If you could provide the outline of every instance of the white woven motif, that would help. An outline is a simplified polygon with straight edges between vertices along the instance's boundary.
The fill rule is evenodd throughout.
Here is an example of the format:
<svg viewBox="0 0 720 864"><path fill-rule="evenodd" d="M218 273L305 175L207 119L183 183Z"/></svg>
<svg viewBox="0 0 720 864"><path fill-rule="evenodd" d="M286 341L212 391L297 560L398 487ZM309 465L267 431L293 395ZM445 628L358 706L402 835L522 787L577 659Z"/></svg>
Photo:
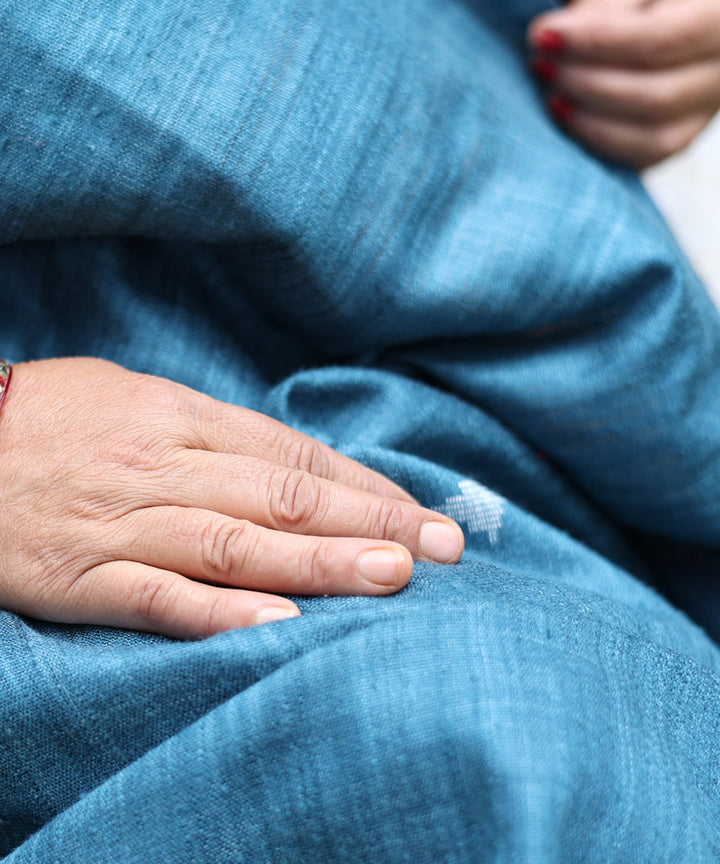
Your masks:
<svg viewBox="0 0 720 864"><path fill-rule="evenodd" d="M458 483L462 494L449 497L439 509L457 522L466 524L470 533L487 532L490 544L495 544L499 538L499 532L502 527L505 507L505 500L485 487L471 480L463 480Z"/></svg>

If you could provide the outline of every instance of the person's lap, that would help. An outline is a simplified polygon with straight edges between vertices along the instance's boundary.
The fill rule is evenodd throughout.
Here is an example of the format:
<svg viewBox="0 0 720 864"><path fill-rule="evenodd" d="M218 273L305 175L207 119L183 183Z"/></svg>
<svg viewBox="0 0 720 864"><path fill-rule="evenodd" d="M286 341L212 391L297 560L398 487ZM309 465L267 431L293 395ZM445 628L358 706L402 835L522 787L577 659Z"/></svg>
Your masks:
<svg viewBox="0 0 720 864"><path fill-rule="evenodd" d="M346 58L342 9L337 2L314 5L303 21L317 42L318 80L301 39L294 59L307 74L294 92L235 116L244 92L290 36L269 27L272 5L255 3L265 53L234 24L201 46L213 76L192 65L193 35L204 36L189 5L176 17L168 4L135 4L140 55L159 20L188 27L188 44L167 37L177 59L140 84L132 65L99 56L66 88L71 116L83 118L47 171L40 146L12 164L29 185L5 212L3 344L13 359L87 353L186 383L211 395L271 413L390 475L426 504L450 512L465 528L469 549L458 567L421 564L407 589L390 598L299 598L303 618L187 643L109 629L50 625L4 613L0 617L2 799L0 833L11 861L237 861L717 860L719 653L706 634L646 585L655 575L626 536L626 525L717 549L717 399L710 370L720 339L696 281L633 180L582 155L545 121L512 45L482 26L483 4L398 4L394 19L350 14L360 51ZM367 61L365 164L337 158L324 172L313 169L322 153L356 154L357 130L339 123L358 113L354 81ZM48 13L43 22L50 57L63 27L89 50L109 31ZM77 186L73 178L88 156L77 143L103 141L94 183ZM316 124L317 141L293 130L320 97L336 121ZM194 69L210 94L177 100L176 69ZM40 118L53 118L52 77L34 55L27 68L50 88ZM493 26L517 39L521 12L493 10ZM283 117L291 128L272 160L267 153ZM389 88L384 71L395 50L402 58ZM143 238L83 239L113 233L144 233ZM34 202L41 192L59 204L55 210ZM318 12L330 6L337 33ZM123 184L110 168L123 156ZM169 122L168 105L186 109ZM134 147L114 147L129 133Z"/></svg>
<svg viewBox="0 0 720 864"><path fill-rule="evenodd" d="M717 857L713 788L716 771L720 654L706 636L647 589L630 589L624 601L546 579L519 576L487 565L474 553L453 569L421 564L410 587L393 599L323 598L302 600L302 619L227 633L199 643L180 643L140 634L47 625L2 615L4 767L15 779L4 787L3 813L16 843L39 828L8 860L146 861L148 856L174 860L533 861L575 860L710 861Z"/></svg>

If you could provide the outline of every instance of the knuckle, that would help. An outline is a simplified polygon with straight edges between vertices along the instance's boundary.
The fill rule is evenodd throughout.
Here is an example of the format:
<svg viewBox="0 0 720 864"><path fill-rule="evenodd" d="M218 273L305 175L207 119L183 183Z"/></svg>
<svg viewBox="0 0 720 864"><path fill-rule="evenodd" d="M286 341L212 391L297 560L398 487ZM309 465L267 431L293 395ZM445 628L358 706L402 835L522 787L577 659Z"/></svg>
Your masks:
<svg viewBox="0 0 720 864"><path fill-rule="evenodd" d="M294 470L275 472L269 496L271 518L276 528L287 527L300 530L308 525L313 519L320 515L321 501L321 489L315 478L309 474Z"/></svg>
<svg viewBox="0 0 720 864"><path fill-rule="evenodd" d="M155 472L164 465L171 461L175 449L160 430L150 430L139 423L136 428L127 428L127 442L118 442L118 446L115 461L122 469L140 473Z"/></svg>
<svg viewBox="0 0 720 864"><path fill-rule="evenodd" d="M279 445L280 455L283 463L295 469L319 476L328 476L330 465L329 457L319 443L310 437L283 430Z"/></svg>
<svg viewBox="0 0 720 864"><path fill-rule="evenodd" d="M135 592L134 601L135 610L143 621L152 624L156 624L167 619L172 609L175 593L174 587L161 573L149 575L142 581Z"/></svg>
<svg viewBox="0 0 720 864"><path fill-rule="evenodd" d="M181 415L191 419L203 419L213 410L214 401L209 397L188 387L160 378L148 378L146 383L144 396L146 400L150 399L155 406L169 415L174 416Z"/></svg>
<svg viewBox="0 0 720 864"><path fill-rule="evenodd" d="M300 557L300 573L303 584L303 592L313 596L324 593L326 589L327 577L329 570L329 561L328 548L326 542L315 542Z"/></svg>
<svg viewBox="0 0 720 864"><path fill-rule="evenodd" d="M208 598L203 615L199 616L198 627L200 638L206 638L224 630L228 629L228 616L229 599L227 595L216 589Z"/></svg>
<svg viewBox="0 0 720 864"><path fill-rule="evenodd" d="M145 425L161 434L161 440L170 442L175 446L179 445L187 446L189 442L197 443L202 440L202 435L204 431L224 422L223 407L221 403L211 397L185 386L159 378L149 378L142 395L143 402L152 412L149 421L144 417Z"/></svg>
<svg viewBox="0 0 720 864"><path fill-rule="evenodd" d="M226 581L233 571L244 569L249 552L248 547L252 525L247 520L235 520L219 517L210 521L200 532L200 547L201 563L204 574Z"/></svg>
<svg viewBox="0 0 720 864"><path fill-rule="evenodd" d="M387 539L392 539L399 535L399 530L402 523L402 512L398 505L387 499L380 499L377 505L371 513L370 522L370 529L372 536Z"/></svg>

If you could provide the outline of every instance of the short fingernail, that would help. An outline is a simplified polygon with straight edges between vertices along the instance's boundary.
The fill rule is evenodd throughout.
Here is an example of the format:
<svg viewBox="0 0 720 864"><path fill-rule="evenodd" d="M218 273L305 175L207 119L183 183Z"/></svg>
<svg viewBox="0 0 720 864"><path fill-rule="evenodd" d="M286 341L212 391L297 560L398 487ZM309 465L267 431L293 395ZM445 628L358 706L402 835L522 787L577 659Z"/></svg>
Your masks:
<svg viewBox="0 0 720 864"><path fill-rule="evenodd" d="M545 57L536 57L531 62L531 68L536 77L545 82L552 82L557 78L559 71L559 66L555 61Z"/></svg>
<svg viewBox="0 0 720 864"><path fill-rule="evenodd" d="M547 106L549 111L559 122L564 123L570 120L575 113L575 105L571 100L563 96L555 95L547 98Z"/></svg>
<svg viewBox="0 0 720 864"><path fill-rule="evenodd" d="M563 51L566 43L563 35L557 31L550 29L542 29L534 34L532 40L532 44L537 50L549 53L556 54Z"/></svg>
<svg viewBox="0 0 720 864"><path fill-rule="evenodd" d="M420 550L425 557L440 563L453 563L460 558L463 547L463 540L462 533L458 527L450 523L435 521L430 521L423 524L420 533Z"/></svg>
<svg viewBox="0 0 720 864"><path fill-rule="evenodd" d="M361 578L372 585L384 587L394 587L400 584L400 570L406 560L400 550L392 549L371 549L360 554L357 560L357 569Z"/></svg>
<svg viewBox="0 0 720 864"><path fill-rule="evenodd" d="M253 624L258 625L300 616L300 611L294 608L283 606L266 606L258 609L254 615Z"/></svg>

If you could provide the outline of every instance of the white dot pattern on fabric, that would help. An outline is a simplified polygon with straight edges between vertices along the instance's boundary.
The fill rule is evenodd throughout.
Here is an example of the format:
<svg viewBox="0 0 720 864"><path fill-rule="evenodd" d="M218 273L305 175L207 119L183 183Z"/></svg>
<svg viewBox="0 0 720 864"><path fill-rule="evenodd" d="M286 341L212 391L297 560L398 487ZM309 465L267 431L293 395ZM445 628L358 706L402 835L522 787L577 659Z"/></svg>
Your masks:
<svg viewBox="0 0 720 864"><path fill-rule="evenodd" d="M497 543L503 523L503 517L505 509L505 499L483 486L471 480L463 480L458 483L461 494L447 498L440 510L457 522L466 524L470 533L486 532L491 545Z"/></svg>

